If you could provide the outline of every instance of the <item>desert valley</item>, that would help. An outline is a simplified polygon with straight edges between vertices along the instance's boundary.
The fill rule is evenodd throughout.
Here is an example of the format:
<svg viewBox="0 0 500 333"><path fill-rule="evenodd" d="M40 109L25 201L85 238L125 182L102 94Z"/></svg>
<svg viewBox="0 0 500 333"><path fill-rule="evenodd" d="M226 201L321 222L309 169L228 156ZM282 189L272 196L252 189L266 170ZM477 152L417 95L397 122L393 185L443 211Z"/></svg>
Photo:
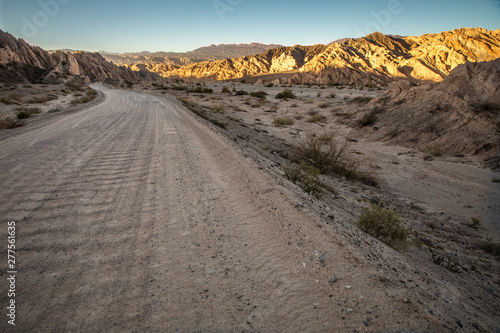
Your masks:
<svg viewBox="0 0 500 333"><path fill-rule="evenodd" d="M214 45L189 52L95 53L72 50L45 50L0 30L0 214L2 222L13 221L16 227L16 269L1 269L0 276L4 282L16 270L16 330L26 331L277 332L500 332L500 30L464 28L445 32L406 37L377 33L314 46L250 44ZM4 313L10 298L8 284L0 284L3 313L2 332L11 329ZM2 245L8 236L7 227L1 229ZM7 263L7 251L3 245L2 259Z"/></svg>

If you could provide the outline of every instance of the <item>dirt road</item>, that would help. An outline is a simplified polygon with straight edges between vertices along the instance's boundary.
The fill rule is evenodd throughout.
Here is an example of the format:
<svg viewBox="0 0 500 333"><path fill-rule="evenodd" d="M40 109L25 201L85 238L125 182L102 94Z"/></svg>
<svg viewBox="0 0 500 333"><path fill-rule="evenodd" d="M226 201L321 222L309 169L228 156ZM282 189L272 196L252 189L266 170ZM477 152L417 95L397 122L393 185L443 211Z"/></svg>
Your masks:
<svg viewBox="0 0 500 333"><path fill-rule="evenodd" d="M176 104L157 97L96 86L106 96L103 103L79 112L60 116L40 125L21 130L0 142L0 207L2 260L6 260L7 221L16 221L17 258L16 295L16 329L20 331L151 331L174 332L210 331L319 332L385 330L433 325L416 305L403 303L402 288L384 286L375 264L368 263L339 236L335 238L327 228L319 228L313 212L297 204L298 197L277 177L259 170L262 159L243 152L232 142ZM2 330L11 328L6 322L7 284L1 283ZM6 270L2 269L1 281L6 281Z"/></svg>

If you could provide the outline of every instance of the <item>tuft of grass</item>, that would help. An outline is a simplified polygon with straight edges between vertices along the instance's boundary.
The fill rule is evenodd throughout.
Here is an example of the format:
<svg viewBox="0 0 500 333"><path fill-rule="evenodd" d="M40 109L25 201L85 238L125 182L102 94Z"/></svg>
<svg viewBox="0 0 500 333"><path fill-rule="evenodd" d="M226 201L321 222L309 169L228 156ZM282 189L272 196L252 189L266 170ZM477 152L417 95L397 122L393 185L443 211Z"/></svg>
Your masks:
<svg viewBox="0 0 500 333"><path fill-rule="evenodd" d="M372 100L373 99L372 97L362 96L358 96L352 99L351 98L351 103L362 104L366 104Z"/></svg>
<svg viewBox="0 0 500 333"><path fill-rule="evenodd" d="M370 112L362 117L362 118L358 120L358 124L361 128L364 127L371 126L375 124L377 122L378 118L376 114L372 112Z"/></svg>
<svg viewBox="0 0 500 333"><path fill-rule="evenodd" d="M274 97L277 99L295 99L297 98L293 91L289 89L285 89L283 92L279 93Z"/></svg>
<svg viewBox="0 0 500 333"><path fill-rule="evenodd" d="M406 249L408 245L408 236L410 235L410 231L402 224L400 215L395 210L383 208L381 204L370 204L370 206L363 208L359 217L358 223L362 229L373 236L398 249Z"/></svg>
<svg viewBox="0 0 500 333"><path fill-rule="evenodd" d="M0 129L10 129L14 127L15 125L15 121L9 117L4 117L6 118L0 118Z"/></svg>
<svg viewBox="0 0 500 333"><path fill-rule="evenodd" d="M224 113L226 108L225 104L223 103L214 103L211 108L212 110L213 111L219 113Z"/></svg>
<svg viewBox="0 0 500 333"><path fill-rule="evenodd" d="M223 129L226 129L227 127L227 123L219 121L220 120L214 119L209 119L210 122L215 125Z"/></svg>
<svg viewBox="0 0 500 333"><path fill-rule="evenodd" d="M23 96L22 94L14 93L13 94L9 94L9 95L0 99L1 102L7 105L18 104L22 104L20 103Z"/></svg>
<svg viewBox="0 0 500 333"><path fill-rule="evenodd" d="M293 118L286 116L282 117L277 117L273 119L273 125L278 127L283 126L290 126L294 124L295 122Z"/></svg>
<svg viewBox="0 0 500 333"><path fill-rule="evenodd" d="M320 103L318 106L323 109L325 109L331 106L331 104L327 102L323 102L325 103Z"/></svg>
<svg viewBox="0 0 500 333"><path fill-rule="evenodd" d="M322 123L326 124L327 122L327 117L324 115L317 113L318 114L311 115L307 121L309 123Z"/></svg>
<svg viewBox="0 0 500 333"><path fill-rule="evenodd" d="M77 81L78 80L72 79L74 80L70 80L65 83L66 87L71 91L85 91L86 89L86 85L82 83Z"/></svg>
<svg viewBox="0 0 500 333"><path fill-rule="evenodd" d="M90 89L86 91L85 95L83 95L83 97L73 99L71 102L71 105L75 106L76 105L83 104L87 103L91 101L95 98L97 94L96 90L92 89Z"/></svg>
<svg viewBox="0 0 500 333"><path fill-rule="evenodd" d="M424 153L424 160L428 161L433 159L433 157L438 157L443 155L442 145L435 143L428 143L428 144L420 146L419 149L420 152Z"/></svg>
<svg viewBox="0 0 500 333"><path fill-rule="evenodd" d="M223 86L221 92L222 93L231 94L231 91L230 90L227 86Z"/></svg>
<svg viewBox="0 0 500 333"><path fill-rule="evenodd" d="M495 256L500 256L500 243L496 242L492 242L494 241L490 238L488 238L480 244L479 247L481 249L485 252Z"/></svg>
<svg viewBox="0 0 500 333"><path fill-rule="evenodd" d="M237 96L241 96L248 95L248 92L243 90L239 90L235 92L236 97Z"/></svg>
<svg viewBox="0 0 500 333"><path fill-rule="evenodd" d="M270 83L268 83L264 86L269 88L274 87L274 85L271 81Z"/></svg>
<svg viewBox="0 0 500 333"><path fill-rule="evenodd" d="M33 108L19 107L15 109L17 111L16 114L17 119L25 119L30 118L33 114L37 114L41 112L42 111L38 108Z"/></svg>
<svg viewBox="0 0 500 333"><path fill-rule="evenodd" d="M39 96L35 96L28 100L27 103L34 104L39 104L54 100L58 98L57 96L52 94L48 94L48 95Z"/></svg>

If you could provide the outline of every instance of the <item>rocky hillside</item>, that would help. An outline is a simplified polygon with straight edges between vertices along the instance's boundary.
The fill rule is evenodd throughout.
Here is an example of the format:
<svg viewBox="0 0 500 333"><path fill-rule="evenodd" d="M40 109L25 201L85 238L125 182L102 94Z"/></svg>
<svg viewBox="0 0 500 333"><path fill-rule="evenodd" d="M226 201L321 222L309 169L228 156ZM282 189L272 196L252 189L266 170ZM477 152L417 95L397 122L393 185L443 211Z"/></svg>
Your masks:
<svg viewBox="0 0 500 333"><path fill-rule="evenodd" d="M412 37L387 36L380 33L374 33L363 38L347 40L343 42L327 45L284 47L273 49L255 56L248 56L237 58L203 62L186 66L161 68L152 68L165 77L192 78L202 78L222 80L279 73L281 83L330 83L353 84L384 83L400 78L440 82L458 65L468 62L490 61L500 57L500 30L490 31L481 28L469 29L464 28L448 32Z"/></svg>
<svg viewBox="0 0 500 333"><path fill-rule="evenodd" d="M500 59L489 62L463 64L454 69L443 82L436 84L429 84L413 87L407 82L395 83L386 94L371 102L375 108L370 112L376 117L373 134L379 138L389 140L395 143L416 147L432 156L444 154L453 156L474 155L481 157L489 167L500 168ZM364 128L361 134L366 135Z"/></svg>
<svg viewBox="0 0 500 333"><path fill-rule="evenodd" d="M125 53L121 54L104 52L101 53L107 60L119 65L126 65L131 67L137 65L135 68L146 67L151 68L155 68L159 71L163 71L170 66L184 66L205 61L213 61L230 58L234 58L259 54L267 51L271 49L280 47L282 46L273 44L269 45L257 43L250 44L231 44L211 45L206 47L202 47L186 53L162 52L158 52L152 53L148 52L132 53Z"/></svg>
<svg viewBox="0 0 500 333"><path fill-rule="evenodd" d="M0 82L19 82L46 83L56 83L69 76L75 75L83 77L90 81L110 79L120 79L134 81L145 79L155 79L157 75L144 70L138 71L133 71L125 67L119 67L107 61L98 53L90 53L82 52L68 53L60 51L50 53L36 46L29 45L22 39L18 39L11 35L0 30Z"/></svg>

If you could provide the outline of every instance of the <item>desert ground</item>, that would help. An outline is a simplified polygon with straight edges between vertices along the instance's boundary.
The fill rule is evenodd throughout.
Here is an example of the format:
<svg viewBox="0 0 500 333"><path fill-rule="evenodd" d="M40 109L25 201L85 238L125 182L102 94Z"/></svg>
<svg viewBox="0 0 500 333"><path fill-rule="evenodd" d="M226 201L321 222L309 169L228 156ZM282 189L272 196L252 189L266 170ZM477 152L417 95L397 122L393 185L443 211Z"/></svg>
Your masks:
<svg viewBox="0 0 500 333"><path fill-rule="evenodd" d="M385 91L334 87L270 87L229 82L205 83L206 92L193 92L149 85L126 89L95 84L90 87L97 92L94 101L71 102L91 92L51 86L29 86L24 94L53 92L58 98L41 103L40 110L22 122L24 126L0 131L0 187L0 215L17 223L18 251L18 330L93 331L98 327L101 331L258 332L496 332L499 328L500 267L497 255L487 250L500 240L500 174L485 168L475 157L429 156L423 151L372 140L373 127L362 129L354 125L371 100ZM347 142L350 154L356 157L361 171L375 180L371 183L332 176L321 176L321 194L313 195L283 175L295 147L312 135L330 137L332 141ZM396 249L361 230L357 223L361 210L372 202L398 211L411 233L407 249ZM27 101L19 100L0 109L3 114L14 116ZM235 91L268 93L265 99L243 94L221 93L223 86ZM273 98L286 88L293 90L298 99L282 100ZM293 124L277 125L276 118L293 119ZM1 98L13 92L3 87Z"/></svg>

